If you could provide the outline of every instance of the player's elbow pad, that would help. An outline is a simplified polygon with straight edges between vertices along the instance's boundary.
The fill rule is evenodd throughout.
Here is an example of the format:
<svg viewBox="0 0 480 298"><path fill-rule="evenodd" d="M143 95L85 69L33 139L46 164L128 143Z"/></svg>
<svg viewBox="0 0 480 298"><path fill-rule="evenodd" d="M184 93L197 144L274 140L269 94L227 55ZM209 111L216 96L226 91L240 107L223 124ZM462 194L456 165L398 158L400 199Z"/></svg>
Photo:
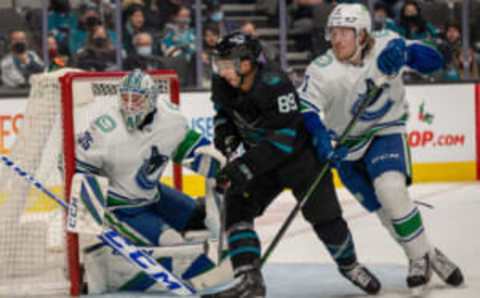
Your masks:
<svg viewBox="0 0 480 298"><path fill-rule="evenodd" d="M426 45L418 44L413 44L407 47L408 53L409 58L407 64L411 68L422 73L431 73L443 67L444 63L444 59L440 52L432 47Z"/></svg>

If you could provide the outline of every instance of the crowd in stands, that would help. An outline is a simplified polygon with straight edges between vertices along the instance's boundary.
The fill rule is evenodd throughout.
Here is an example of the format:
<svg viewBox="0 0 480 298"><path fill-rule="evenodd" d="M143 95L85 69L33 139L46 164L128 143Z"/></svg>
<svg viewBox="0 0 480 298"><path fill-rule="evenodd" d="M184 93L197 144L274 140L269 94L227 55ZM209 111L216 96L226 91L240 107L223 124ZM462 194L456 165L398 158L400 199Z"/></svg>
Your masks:
<svg viewBox="0 0 480 298"><path fill-rule="evenodd" d="M122 0L122 34L118 37L115 31L115 0L50 0L48 15L48 47L49 65L45 65L40 57L41 45L28 36L32 33L21 29L9 31L5 54L1 56L1 84L11 87L27 87L31 75L48 69L53 70L68 66L93 71L118 70L116 44L119 39L122 43L121 57L124 70L138 68L147 69L168 68L177 70L183 86L191 86L197 82L195 68L197 49L197 40L193 7L195 0ZM457 16L446 19L441 24L431 22L424 14L423 2L436 2L443 5L446 0L426 1L404 0L376 0L373 12L373 26L375 30L390 29L408 39L426 41L437 47L445 57L444 71L434 74L433 78L439 80L478 79L479 49L473 47L463 54L460 20ZM200 56L203 67L202 81L204 87L208 87L211 74L211 63L213 47L222 36L237 30L259 37L263 45L264 51L262 59L276 62L280 61L278 43L266 42L258 32L256 23L250 19L239 22L226 17L222 5L228 3L248 2L256 5L256 13L269 17L270 27L278 28L278 0L258 0L236 1L208 0L201 2L205 5L202 14L203 34L201 38L203 50ZM324 40L326 17L336 2L362 2L366 1L288 0L288 35L294 39L294 51L310 52L310 59L325 52L329 44ZM35 30L41 31L41 24L37 24ZM412 75L410 79L422 79ZM468 75L463 71L466 66Z"/></svg>

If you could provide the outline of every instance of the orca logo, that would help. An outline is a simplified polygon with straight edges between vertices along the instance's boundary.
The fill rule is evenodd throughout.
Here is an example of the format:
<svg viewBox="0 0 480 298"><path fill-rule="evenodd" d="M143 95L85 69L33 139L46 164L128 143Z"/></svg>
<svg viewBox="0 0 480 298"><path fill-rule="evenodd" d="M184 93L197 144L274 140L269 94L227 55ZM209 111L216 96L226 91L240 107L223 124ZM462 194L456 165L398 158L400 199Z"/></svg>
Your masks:
<svg viewBox="0 0 480 298"><path fill-rule="evenodd" d="M388 98L383 105L379 108L375 110L369 110L369 108L376 104L379 99L381 98L384 93L384 88L377 91L378 87L375 84L372 79L366 79L366 90L364 93L360 93L354 103L351 110L351 115L357 114L360 107L364 101L371 100L366 110L360 115L359 119L362 121L373 121L381 118L385 116L389 112L392 107L394 103L392 99ZM374 96L373 99L369 97Z"/></svg>
<svg viewBox="0 0 480 298"><path fill-rule="evenodd" d="M143 164L137 172L135 178L137 185L141 188L145 190L151 190L155 188L166 165L168 160L167 156L160 154L158 148L152 145L150 155L147 159L145 159Z"/></svg>

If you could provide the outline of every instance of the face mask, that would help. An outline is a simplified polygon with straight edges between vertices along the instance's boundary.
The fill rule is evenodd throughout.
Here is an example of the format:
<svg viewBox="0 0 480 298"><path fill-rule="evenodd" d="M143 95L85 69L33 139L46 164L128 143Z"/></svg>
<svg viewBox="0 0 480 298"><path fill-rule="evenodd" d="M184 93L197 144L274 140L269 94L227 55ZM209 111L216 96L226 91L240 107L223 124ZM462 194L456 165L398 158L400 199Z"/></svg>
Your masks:
<svg viewBox="0 0 480 298"><path fill-rule="evenodd" d="M374 22L377 23L381 23L381 24L385 23L386 17L384 16L378 15L380 16L375 16L374 18Z"/></svg>
<svg viewBox="0 0 480 298"><path fill-rule="evenodd" d="M93 16L91 16L87 18L86 17L85 24L87 28L92 28L99 24L100 22L98 18Z"/></svg>
<svg viewBox="0 0 480 298"><path fill-rule="evenodd" d="M409 16L405 16L405 18L406 22L411 23L415 23L417 22L419 18L418 15L411 15Z"/></svg>
<svg viewBox="0 0 480 298"><path fill-rule="evenodd" d="M12 49L15 53L20 54L26 52L27 48L26 43L22 42L17 42L12 45Z"/></svg>
<svg viewBox="0 0 480 298"><path fill-rule="evenodd" d="M141 56L150 56L152 54L152 50L151 46L140 46L136 48L136 52Z"/></svg>
<svg viewBox="0 0 480 298"><path fill-rule="evenodd" d="M174 20L176 21L175 22L179 25L188 25L190 22L190 18L178 18Z"/></svg>
<svg viewBox="0 0 480 298"><path fill-rule="evenodd" d="M376 16L373 23L375 31L376 30L378 30L382 29L385 23L386 18L383 16Z"/></svg>
<svg viewBox="0 0 480 298"><path fill-rule="evenodd" d="M218 11L216 12L215 12L210 16L211 20L215 22L219 22L222 21L224 15L223 11Z"/></svg>
<svg viewBox="0 0 480 298"><path fill-rule="evenodd" d="M101 37L98 37L93 39L93 42L96 47L103 47L106 43L107 40L105 38Z"/></svg>
<svg viewBox="0 0 480 298"><path fill-rule="evenodd" d="M69 12L70 8L70 6L68 2L68 0L55 0L57 1L52 1L52 10L53 10L60 13L64 13Z"/></svg>

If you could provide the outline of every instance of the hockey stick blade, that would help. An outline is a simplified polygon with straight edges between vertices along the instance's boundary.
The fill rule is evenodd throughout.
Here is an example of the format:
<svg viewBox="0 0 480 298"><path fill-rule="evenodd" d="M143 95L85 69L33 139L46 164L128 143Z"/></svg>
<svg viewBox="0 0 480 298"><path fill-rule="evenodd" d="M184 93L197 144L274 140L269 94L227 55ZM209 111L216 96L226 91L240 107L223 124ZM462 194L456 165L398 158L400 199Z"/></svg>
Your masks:
<svg viewBox="0 0 480 298"><path fill-rule="evenodd" d="M261 268L264 265L273 252L300 210L302 209L318 185L330 168L331 162L328 160L324 165L312 184L311 184L306 193L300 201L296 203L295 207L289 214L263 255L261 259ZM386 86L387 78L388 77L382 76L375 82L371 81L366 83L370 88L363 101L359 105L356 112L345 128L338 141L337 146L344 142L360 117L368 107L383 91Z"/></svg>
<svg viewBox="0 0 480 298"><path fill-rule="evenodd" d="M107 228L101 235L96 236L101 240L121 255L128 261L136 267L144 272L154 280L162 285L171 292L177 295L184 296L191 295L196 293L195 289L186 284L179 278L167 270L148 254L144 251L138 248L111 228ZM8 157L0 155L0 158L5 165L17 174L25 179L35 187L55 201L65 209L72 207L62 199L47 189L41 182L18 166Z"/></svg>

